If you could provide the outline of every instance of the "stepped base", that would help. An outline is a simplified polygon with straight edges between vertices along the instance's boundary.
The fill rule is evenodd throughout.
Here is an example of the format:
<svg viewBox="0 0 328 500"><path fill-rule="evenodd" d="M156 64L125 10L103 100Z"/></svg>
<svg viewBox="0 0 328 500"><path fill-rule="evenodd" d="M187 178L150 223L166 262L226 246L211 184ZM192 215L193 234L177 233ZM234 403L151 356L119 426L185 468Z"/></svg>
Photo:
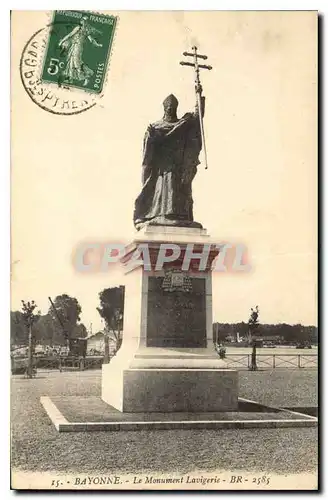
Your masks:
<svg viewBox="0 0 328 500"><path fill-rule="evenodd" d="M102 381L102 400L122 412L199 412L224 411L236 411L238 407L238 373L232 370L212 369L129 369L119 370L109 364L103 366Z"/></svg>

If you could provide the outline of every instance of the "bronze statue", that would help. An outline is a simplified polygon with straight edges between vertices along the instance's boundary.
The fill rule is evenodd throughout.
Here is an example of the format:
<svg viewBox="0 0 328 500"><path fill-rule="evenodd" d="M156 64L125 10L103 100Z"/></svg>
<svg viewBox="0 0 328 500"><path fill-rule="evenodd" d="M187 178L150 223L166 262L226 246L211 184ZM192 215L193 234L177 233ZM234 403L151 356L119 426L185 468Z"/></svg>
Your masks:
<svg viewBox="0 0 328 500"><path fill-rule="evenodd" d="M178 119L177 114L178 101L175 96L171 94L163 101L164 115L162 119L148 126L144 139L142 173L142 190L135 204L134 223L138 229L148 223L152 225L168 225L194 227L203 227L198 223L194 222L193 217L192 181L196 174L199 161L198 157L202 146L199 117L198 104L194 113L186 113L182 118ZM204 113L205 98L202 97L202 113Z"/></svg>
<svg viewBox="0 0 328 500"><path fill-rule="evenodd" d="M193 53L184 52L185 56L193 57L194 63L183 61L180 65L192 66L195 71L196 108L194 112L186 113L182 118L178 119L177 114L178 100L172 93L163 101L164 115L162 119L148 126L144 139L143 147L142 180L142 190L135 203L134 218L134 224L138 230L145 225L179 226L186 227L203 227L200 223L194 221L193 214L192 182L197 172L197 167L199 163L199 154L203 145L205 165L207 169L207 162L204 136L203 119L205 107L205 97L202 97L202 88L199 78L199 68L212 69L211 66L199 64L198 58L207 60L207 56L198 54L197 47L192 47Z"/></svg>

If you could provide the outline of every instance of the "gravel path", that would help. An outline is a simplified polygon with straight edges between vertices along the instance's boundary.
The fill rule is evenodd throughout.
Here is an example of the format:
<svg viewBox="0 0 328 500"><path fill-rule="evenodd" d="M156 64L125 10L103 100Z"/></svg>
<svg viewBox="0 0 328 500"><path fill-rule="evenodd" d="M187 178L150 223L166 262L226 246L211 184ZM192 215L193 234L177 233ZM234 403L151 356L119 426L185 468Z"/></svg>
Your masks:
<svg viewBox="0 0 328 500"><path fill-rule="evenodd" d="M317 429L313 428L241 430L186 430L123 432L108 433L110 432L58 434L40 404L39 396L99 396L101 373L89 371L81 374L73 373L55 373L39 375L37 379L29 380L16 375L12 381L12 466L22 470L54 471L72 473L109 473L118 472L122 473L163 472L186 473L198 469L203 471L232 470L242 470L288 474L315 470L317 466ZM309 382L311 378L315 386L315 377L305 376L297 371L292 377L286 369L285 378L275 375L271 380L270 385L262 379L263 373L246 373L241 376L241 396L251 399L268 398L270 393L272 400L278 394L286 396L286 380L288 389L292 395L291 379L294 386L308 380L306 391L310 391ZM274 389L274 383L280 386ZM304 395L302 406L306 399Z"/></svg>

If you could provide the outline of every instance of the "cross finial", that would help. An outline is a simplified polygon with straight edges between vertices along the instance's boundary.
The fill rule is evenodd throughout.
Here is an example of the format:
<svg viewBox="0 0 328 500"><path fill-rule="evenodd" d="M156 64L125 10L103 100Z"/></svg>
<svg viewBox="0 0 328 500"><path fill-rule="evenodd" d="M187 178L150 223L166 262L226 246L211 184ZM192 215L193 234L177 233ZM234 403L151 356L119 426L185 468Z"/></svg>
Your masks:
<svg viewBox="0 0 328 500"><path fill-rule="evenodd" d="M202 105L201 100L202 91L202 87L200 82L199 73L199 69L204 69L211 70L212 66L207 65L198 63L198 59L207 60L207 55L198 54L197 51L198 50L196 44L192 48L192 53L188 52L184 52L183 55L187 57L193 57L194 61L193 63L185 61L181 61L180 64L186 66L190 66L194 68L195 72L195 90L196 94L199 113L199 117L201 134L204 154L205 165L205 169L207 169L207 155L206 151L204 130L202 112L201 113Z"/></svg>

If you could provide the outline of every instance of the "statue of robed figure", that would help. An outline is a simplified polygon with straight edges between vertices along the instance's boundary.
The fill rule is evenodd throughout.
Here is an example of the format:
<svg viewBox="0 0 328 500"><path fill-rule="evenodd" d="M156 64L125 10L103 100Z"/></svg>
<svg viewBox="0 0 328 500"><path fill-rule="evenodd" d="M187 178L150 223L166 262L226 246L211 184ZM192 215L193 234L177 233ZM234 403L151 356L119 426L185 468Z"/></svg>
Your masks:
<svg viewBox="0 0 328 500"><path fill-rule="evenodd" d="M163 101L164 115L162 119L148 126L144 139L143 148L142 177L142 190L135 203L134 218L134 224L138 230L145 225L179 226L186 227L203 227L200 223L194 221L193 214L192 182L196 174L199 163L199 153L203 147L205 166L207 169L207 161L203 121L205 106L205 99L202 95L202 88L199 77L199 69L212 70L211 66L199 64L198 59L207 59L206 55L197 54L197 47L193 46L192 53L184 51L183 56L193 57L193 62L185 61L180 62L181 65L194 67L195 75L196 106L194 112L186 113L182 118L178 119L177 114L178 100L172 93Z"/></svg>
<svg viewBox="0 0 328 500"><path fill-rule="evenodd" d="M144 139L143 148L142 179L142 190L135 203L134 222L138 229L146 224L157 225L167 225L191 227L203 227L193 220L192 182L196 174L199 161L199 156L202 146L199 112L204 116L205 97L201 98L201 111L197 103L194 112L186 113L182 118L178 119L177 114L178 101L172 93L163 101L164 115L162 119L148 126Z"/></svg>

